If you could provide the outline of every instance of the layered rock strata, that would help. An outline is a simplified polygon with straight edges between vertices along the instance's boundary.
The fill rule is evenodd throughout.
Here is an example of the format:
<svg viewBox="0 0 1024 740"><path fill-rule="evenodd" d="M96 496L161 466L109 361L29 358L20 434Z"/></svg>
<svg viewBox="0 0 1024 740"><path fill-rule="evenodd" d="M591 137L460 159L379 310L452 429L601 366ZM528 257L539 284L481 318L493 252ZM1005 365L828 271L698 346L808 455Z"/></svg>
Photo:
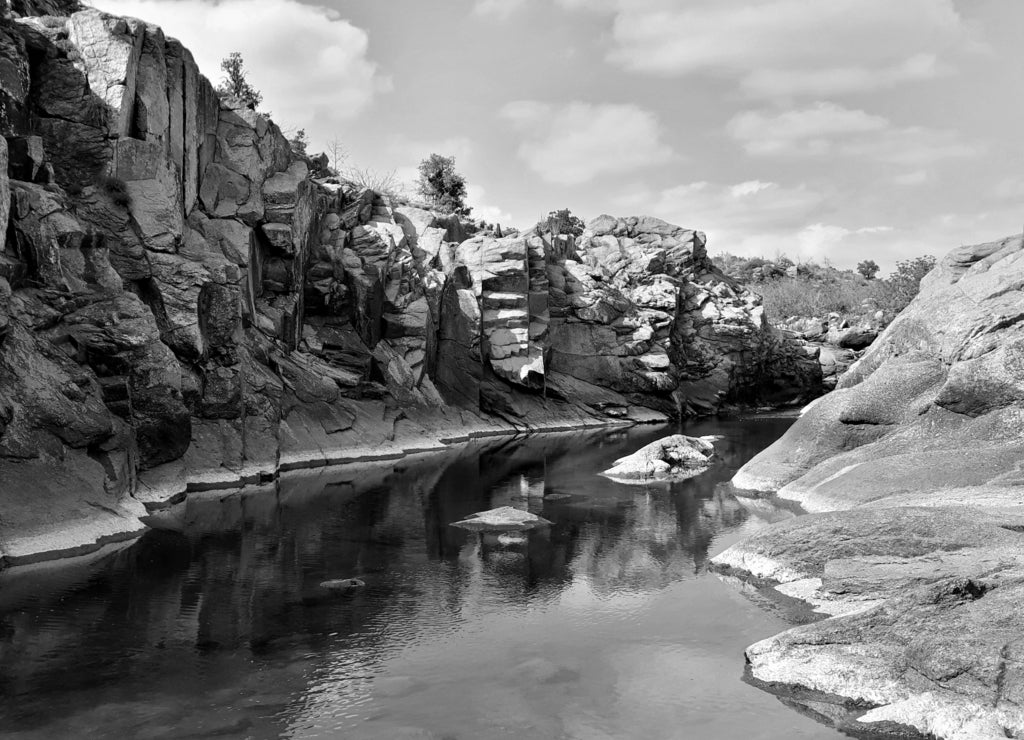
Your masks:
<svg viewBox="0 0 1024 740"><path fill-rule="evenodd" d="M704 252L704 235L651 219L599 218L581 240L543 232L497 239L457 219L385 201L378 193L332 179L317 179L274 124L233 99L220 99L187 50L154 25L54 2L21 2L0 21L0 408L0 550L8 563L87 548L139 530L139 516L190 490L234 486L271 477L280 469L403 454L472 435L666 419L666 413L709 413L728 403L804 401L818 391L817 365L797 346L768 328L758 299L714 270Z"/></svg>
<svg viewBox="0 0 1024 740"><path fill-rule="evenodd" d="M788 433L742 468L732 482L738 487L773 492L812 513L769 528L716 557L718 567L762 582L838 616L784 633L749 648L747 655L752 678L844 728L860 732L890 728L904 735L963 739L1024 737L1024 663L1020 658L1024 621L1019 606L1024 589L1024 245L1018 237L952 251L922 283L921 293L840 381L838 390L812 403Z"/></svg>

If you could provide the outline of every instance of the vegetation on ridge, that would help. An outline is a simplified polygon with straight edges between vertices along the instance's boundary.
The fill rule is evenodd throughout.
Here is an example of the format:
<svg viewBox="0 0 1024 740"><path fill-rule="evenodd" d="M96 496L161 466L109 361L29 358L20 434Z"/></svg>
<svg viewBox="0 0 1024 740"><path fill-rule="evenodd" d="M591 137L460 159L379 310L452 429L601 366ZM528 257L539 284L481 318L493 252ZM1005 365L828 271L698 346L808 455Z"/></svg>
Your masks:
<svg viewBox="0 0 1024 740"><path fill-rule="evenodd" d="M433 153L419 164L418 192L439 211L464 216L468 216L472 209L466 205L465 200L467 193L465 178L455 170L455 158Z"/></svg>
<svg viewBox="0 0 1024 740"><path fill-rule="evenodd" d="M744 257L723 253L712 257L715 264L728 275L746 284L763 298L765 309L772 320L780 324L794 317L802 319L824 319L834 313L853 324L887 324L910 303L919 290L920 280L935 266L935 257L928 255L898 262L895 270L887 279L877 279L878 265L870 260L861 262L855 270L844 270L811 261L797 263L784 255L771 259L759 257ZM882 314L880 321L876 316L880 310Z"/></svg>
<svg viewBox="0 0 1024 740"><path fill-rule="evenodd" d="M247 79L242 56L240 52L233 52L221 61L221 68L225 74L221 84L216 89L219 94L238 98L252 110L256 110L262 101L263 97L261 92L250 84Z"/></svg>

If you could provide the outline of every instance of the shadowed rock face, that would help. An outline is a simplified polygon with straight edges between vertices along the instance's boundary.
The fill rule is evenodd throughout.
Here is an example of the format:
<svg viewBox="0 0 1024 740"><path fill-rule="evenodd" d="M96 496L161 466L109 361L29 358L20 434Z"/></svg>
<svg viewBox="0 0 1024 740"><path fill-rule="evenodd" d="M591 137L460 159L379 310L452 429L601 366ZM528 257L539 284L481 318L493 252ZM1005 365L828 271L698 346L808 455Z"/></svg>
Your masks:
<svg viewBox="0 0 1024 740"><path fill-rule="evenodd" d="M740 488L773 491L813 513L770 528L715 557L718 568L760 581L839 617L794 629L750 647L747 655L752 679L805 707L833 705L829 715L839 726L864 731L886 726L910 728L923 735L955 739L1024 737L1024 673L1019 655L1024 618L1019 607L1024 581L1024 471L1024 363L1024 247L1020 236L951 252L922 283L921 293L841 380L837 391L814 402L788 433L742 468L732 482Z"/></svg>
<svg viewBox="0 0 1024 740"><path fill-rule="evenodd" d="M475 232L476 226L410 206L394 207L373 191L310 175L310 162L294 154L277 126L234 100L220 99L181 44L151 24L53 0L17 3L0 24L0 402L0 554L14 561L136 531L142 503L154 508L187 490L239 485L290 468L369 456L393 455L475 433L664 419L664 412L709 413L724 403L802 401L818 391L817 363L767 329L758 299L713 270L703 250L704 235L651 219L598 219L582 239L535 233L498 239Z"/></svg>

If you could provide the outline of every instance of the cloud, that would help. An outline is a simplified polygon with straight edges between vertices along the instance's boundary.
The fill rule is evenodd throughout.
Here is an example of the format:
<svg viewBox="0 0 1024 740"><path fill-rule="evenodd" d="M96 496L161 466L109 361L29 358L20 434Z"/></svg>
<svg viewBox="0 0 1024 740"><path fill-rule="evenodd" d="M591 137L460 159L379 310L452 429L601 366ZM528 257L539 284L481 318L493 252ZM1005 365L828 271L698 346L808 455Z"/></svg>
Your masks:
<svg viewBox="0 0 1024 740"><path fill-rule="evenodd" d="M898 185L905 186L913 186L922 184L928 181L929 175L928 170L916 170L893 177L893 182Z"/></svg>
<svg viewBox="0 0 1024 740"><path fill-rule="evenodd" d="M798 253L804 258L811 258L819 260L832 256L840 246L843 241L855 236L866 236L889 233L894 231L893 227L887 226L877 226L849 229L841 226L818 223L813 223L800 230L795 236L795 241Z"/></svg>
<svg viewBox="0 0 1024 740"><path fill-rule="evenodd" d="M703 74L734 79L747 94L763 97L805 94L822 95L872 90L939 76L950 69L939 61L980 47L969 24L957 13L952 0L831 0L822 3L799 0L652 0L607 0L597 4L597 11L612 12L612 46L608 54L609 61L634 72L668 76ZM595 5L574 0L558 0L564 8L578 9Z"/></svg>
<svg viewBox="0 0 1024 740"><path fill-rule="evenodd" d="M483 187L469 183L467 187L466 203L473 208L471 215L473 218L480 219L489 223L502 224L509 227L513 222L513 218L510 213L486 202L486 193Z"/></svg>
<svg viewBox="0 0 1024 740"><path fill-rule="evenodd" d="M903 83L930 79L952 73L949 66L941 64L935 54L923 53L908 58L891 66L874 67L862 66L829 67L818 69L753 69L741 79L741 88L752 97L782 97L799 94L819 96L853 93L894 87Z"/></svg>
<svg viewBox="0 0 1024 740"><path fill-rule="evenodd" d="M337 122L356 117L368 108L377 94L391 90L391 81L368 56L369 37L366 31L343 19L336 10L290 0L99 0L97 4L107 12L138 17L161 26L167 35L177 38L192 52L201 71L216 84L221 78L220 61L232 51L242 52L250 82L264 94L263 106L274 113L274 120L284 127L304 125L315 143L329 139Z"/></svg>
<svg viewBox="0 0 1024 740"><path fill-rule="evenodd" d="M706 181L681 184L655 192L638 186L618 198L618 205L630 209L638 215L655 215L680 225L705 231L715 250L732 250L736 248L734 240L744 234L768 233L782 229L792 230L806 223L810 217L826 200L825 195L804 185L789 187L776 183L753 180L731 185L714 184Z"/></svg>
<svg viewBox="0 0 1024 740"><path fill-rule="evenodd" d="M672 150L662 142L662 128L655 114L634 104L589 103L576 101L561 105L526 100L509 103L501 109L500 115L522 134L524 139L518 150L520 158L546 182L563 185L576 185L588 182L600 175L618 174L647 166L660 164L673 159Z"/></svg>
<svg viewBox="0 0 1024 740"><path fill-rule="evenodd" d="M526 0L477 0L474 4L472 12L476 15L500 21L506 20L519 10L526 4Z"/></svg>
<svg viewBox="0 0 1024 740"><path fill-rule="evenodd" d="M808 107L781 112L747 111L737 114L727 123L726 130L750 154L756 156L841 156L862 158L908 166L930 164L944 159L973 156L980 152L980 146L963 142L957 132L915 126L902 128L894 127L888 119L859 110L851 110L830 102L820 102Z"/></svg>
<svg viewBox="0 0 1024 740"><path fill-rule="evenodd" d="M756 155L829 154L833 150L836 139L847 135L881 131L889 127L888 119L869 114L861 110L849 110L833 103L820 102L811 107L775 114L758 111L748 111L737 114L726 125L727 132L735 139L741 142L748 153Z"/></svg>
<svg viewBox="0 0 1024 740"><path fill-rule="evenodd" d="M466 136L452 136L441 139L420 139L411 137L405 134L397 134L390 137L386 145L387 153L403 166L416 165L431 154L435 153L445 156L454 157L457 165L464 164L471 159L474 153L473 142Z"/></svg>

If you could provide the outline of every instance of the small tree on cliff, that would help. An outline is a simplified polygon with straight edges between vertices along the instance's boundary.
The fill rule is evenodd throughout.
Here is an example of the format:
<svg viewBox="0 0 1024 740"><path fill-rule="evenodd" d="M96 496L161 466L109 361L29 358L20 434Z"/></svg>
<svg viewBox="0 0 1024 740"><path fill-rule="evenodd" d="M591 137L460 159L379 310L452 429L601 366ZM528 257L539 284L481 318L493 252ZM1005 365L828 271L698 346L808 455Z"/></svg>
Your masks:
<svg viewBox="0 0 1024 740"><path fill-rule="evenodd" d="M537 229L542 232L549 232L555 235L571 235L575 237L579 237L583 234L585 227L583 220L571 213L570 209L562 209L549 212L545 220L537 224Z"/></svg>
<svg viewBox="0 0 1024 740"><path fill-rule="evenodd" d="M233 96L245 103L250 109L255 110L263 100L262 94L247 81L241 52L233 52L221 61L221 68L225 74L221 84L217 89L218 93L225 96Z"/></svg>
<svg viewBox="0 0 1024 740"><path fill-rule="evenodd" d="M419 166L418 192L436 208L443 212L467 217L472 209L465 204L466 190L465 178L455 170L455 159L432 153L429 158L423 160Z"/></svg>

